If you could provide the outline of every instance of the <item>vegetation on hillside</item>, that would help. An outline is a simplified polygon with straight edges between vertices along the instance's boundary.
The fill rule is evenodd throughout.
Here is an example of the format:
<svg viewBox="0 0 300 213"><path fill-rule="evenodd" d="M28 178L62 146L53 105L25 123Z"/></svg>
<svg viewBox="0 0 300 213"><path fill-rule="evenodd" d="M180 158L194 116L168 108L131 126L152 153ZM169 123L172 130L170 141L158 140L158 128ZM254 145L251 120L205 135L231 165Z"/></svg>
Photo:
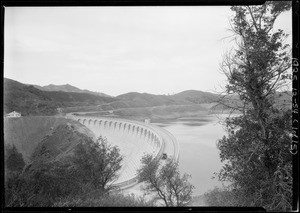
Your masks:
<svg viewBox="0 0 300 213"><path fill-rule="evenodd" d="M25 165L25 162L21 153L18 152L16 147L14 145L8 144L3 148L5 148L4 155L4 163L6 172L5 173L5 177L13 176L17 176L21 172Z"/></svg>
<svg viewBox="0 0 300 213"><path fill-rule="evenodd" d="M236 36L237 48L233 53L225 56L221 68L228 78L227 94L237 94L244 105L235 108L241 112L240 116L226 119L226 126L228 134L218 141L221 159L225 164L217 176L222 181L232 182L227 191L220 192L215 190L207 194L208 197L215 197L217 193L225 200L221 201L216 198L210 200L215 200L223 205L252 206L261 206L271 211L291 211L292 199L292 157L289 151L292 129L290 108L280 106L275 100L276 93L290 84L288 71L291 66L291 59L288 45L283 43L287 35L281 30L272 29L277 16L291 8L291 2L267 2L263 5L257 6L235 6L231 8L235 13L232 23L233 32Z"/></svg>
<svg viewBox="0 0 300 213"><path fill-rule="evenodd" d="M5 147L5 206L10 207L20 207L81 206L130 206L153 205L140 198L131 196L125 196L113 191L110 184L117 176L122 158L117 148L109 146L104 138L100 137L96 143L88 137L76 131L72 125L60 125L53 130L53 134L46 137L42 140L36 148L31 157L31 161L25 165L22 155L15 147L8 144Z"/></svg>
<svg viewBox="0 0 300 213"><path fill-rule="evenodd" d="M68 84L64 85L55 85L51 84L46 86L32 85L33 86L38 89L44 91L58 91L69 92L82 93L86 93L100 96L107 97L111 97L103 93L98 92L94 92L87 90L82 90L78 88Z"/></svg>
<svg viewBox="0 0 300 213"><path fill-rule="evenodd" d="M65 147L77 143L79 139L77 139L75 134L68 135L64 128L60 129L56 128L61 125L66 126L70 124L72 126L78 131L90 137L95 138L94 134L88 129L83 125L75 121L63 118L59 118L50 116L25 116L27 117L13 118L5 118L3 130L4 130L4 141L5 145L7 144L14 145L19 151L22 155L26 163L30 161L30 158L40 142L44 140L52 140L51 144L55 144L59 145L59 143L64 144ZM65 139L69 137L69 141Z"/></svg>
<svg viewBox="0 0 300 213"><path fill-rule="evenodd" d="M137 93L133 92L120 95L114 98L101 96L91 93L84 93L85 90L81 90L70 85L54 86L54 90L64 89L66 91L80 91L77 92L51 91L52 85L49 91L44 91L36 88L36 86L29 85L25 85L13 80L4 78L4 113L8 113L12 111L19 111L23 116L32 115L53 115L61 113L78 112L86 112L97 111L109 115L108 111L115 110L119 116L129 116L131 108L156 107L153 111L149 108L145 108L145 111L139 111L139 113L144 113L143 117L148 116L161 118L161 116L167 116L167 118L174 118L182 116L196 115L200 111L209 111L207 107L201 109L201 105L207 105L212 104L212 111L228 110L228 107L215 106L215 104L222 96L212 93L192 90L184 91L180 93L172 95L156 95L144 93ZM228 100L231 104L242 103L235 97ZM279 98L284 101L287 99L285 95Z"/></svg>
<svg viewBox="0 0 300 213"><path fill-rule="evenodd" d="M224 188L215 187L214 189L210 190L204 194L205 203L209 206L239 206L240 204L239 205L240 198L238 198L239 194L233 190L231 190Z"/></svg>
<svg viewBox="0 0 300 213"><path fill-rule="evenodd" d="M166 162L161 162L158 160L154 159L152 155L145 155L141 161L142 165L138 172L138 176L139 182L143 182L145 185L143 188L144 192L153 196L155 201L162 201L164 205L168 207L173 206L186 206L191 200L194 186L189 183L188 180L191 176L187 174L180 175L178 166L178 162L174 162L173 160L169 158L164 161Z"/></svg>
<svg viewBox="0 0 300 213"><path fill-rule="evenodd" d="M199 104L208 104L215 103L218 99L219 95L211 93L199 91L192 90L188 90L174 95L156 95L144 93L140 93L134 92L124 94L117 96L115 101L101 105L93 106L70 107L64 108L64 113L73 112L78 112L83 111L81 112L96 111L102 111L119 110L122 114L122 112L127 113L131 113L126 109L130 110L130 108L155 107L170 107L171 110L176 108L178 105L180 110L184 111L179 107L183 104L186 108L187 106L191 107L184 110L186 112L194 108L192 105L199 106Z"/></svg>
<svg viewBox="0 0 300 213"><path fill-rule="evenodd" d="M57 108L73 106L79 106L96 105L105 103L110 102L114 100L114 98L108 97L104 97L92 94L84 93L67 92L57 91L43 91L38 89L33 86L29 86L10 79L4 78L4 113L8 113L12 111L17 111L24 115L54 115L58 113Z"/></svg>

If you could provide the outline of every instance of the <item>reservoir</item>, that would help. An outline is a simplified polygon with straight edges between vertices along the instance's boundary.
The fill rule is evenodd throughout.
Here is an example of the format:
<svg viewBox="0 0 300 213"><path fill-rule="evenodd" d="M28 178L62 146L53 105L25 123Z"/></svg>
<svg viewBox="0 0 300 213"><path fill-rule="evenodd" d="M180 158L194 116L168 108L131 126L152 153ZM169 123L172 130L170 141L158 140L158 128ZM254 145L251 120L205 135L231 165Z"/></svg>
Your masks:
<svg viewBox="0 0 300 213"><path fill-rule="evenodd" d="M200 195L217 186L222 186L221 182L219 182L217 178L212 179L214 172L219 172L222 166L219 155L219 151L216 145L217 140L222 138L226 133L224 127L220 122L224 120L228 115L226 114L212 115L201 115L200 117L190 118L182 118L174 120L160 120L152 124L154 124L164 128L174 135L178 142L180 147L179 166L181 174L186 173L190 174L193 177L189 180L195 187L193 195Z"/></svg>

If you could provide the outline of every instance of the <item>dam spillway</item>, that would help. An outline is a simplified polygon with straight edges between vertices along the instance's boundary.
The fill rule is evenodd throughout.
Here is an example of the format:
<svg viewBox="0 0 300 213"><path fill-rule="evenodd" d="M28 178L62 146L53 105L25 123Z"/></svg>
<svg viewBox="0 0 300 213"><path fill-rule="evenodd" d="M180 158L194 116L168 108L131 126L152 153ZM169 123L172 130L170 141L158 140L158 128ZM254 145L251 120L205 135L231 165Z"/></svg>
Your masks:
<svg viewBox="0 0 300 213"><path fill-rule="evenodd" d="M89 128L95 135L97 137L101 136L107 138L108 143L114 146L118 146L120 150L120 154L123 156L122 167L119 173L119 176L117 180L113 182L113 185L117 186L123 189L131 187L137 183L137 169L139 169L141 165L140 161L145 154L151 154L157 159L161 158L163 153L166 153L172 159L177 161L179 157L179 146L174 136L166 130L155 125L143 123L143 122L117 118L101 117L79 116L69 113L66 117L77 121Z"/></svg>

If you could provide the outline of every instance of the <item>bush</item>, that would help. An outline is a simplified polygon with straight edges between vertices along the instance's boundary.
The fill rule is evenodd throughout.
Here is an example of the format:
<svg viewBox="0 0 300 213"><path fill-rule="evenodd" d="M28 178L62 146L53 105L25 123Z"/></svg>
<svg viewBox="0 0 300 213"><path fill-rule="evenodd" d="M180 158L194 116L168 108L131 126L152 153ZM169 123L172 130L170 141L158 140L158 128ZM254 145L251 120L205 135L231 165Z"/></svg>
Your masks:
<svg viewBox="0 0 300 213"><path fill-rule="evenodd" d="M154 205L152 201L147 201L142 197L137 197L132 194L130 195L124 195L119 193L105 194L98 190L93 190L95 191L89 191L85 193L75 196L70 196L66 198L60 200L53 204L53 207L133 207L152 206Z"/></svg>
<svg viewBox="0 0 300 213"><path fill-rule="evenodd" d="M220 187L215 187L214 189L207 192L204 195L205 202L210 206L237 206L236 197L234 192L223 188L224 189L218 188Z"/></svg>
<svg viewBox="0 0 300 213"><path fill-rule="evenodd" d="M6 168L5 199L7 207L19 207L23 206L38 207L48 207L61 200L65 200L63 203L73 205L86 205L90 206L97 205L101 196L103 205L114 203L118 206L117 197L115 201L111 201L106 197L112 188L110 184L117 176L115 175L121 167L120 163L122 159L117 148L109 145L105 139L99 138L96 144L91 140L87 140L83 143L79 143L75 148L73 154L58 158L46 158L41 155L36 156L31 163L23 169L24 162L20 153L18 153L15 147L7 148L6 157Z"/></svg>

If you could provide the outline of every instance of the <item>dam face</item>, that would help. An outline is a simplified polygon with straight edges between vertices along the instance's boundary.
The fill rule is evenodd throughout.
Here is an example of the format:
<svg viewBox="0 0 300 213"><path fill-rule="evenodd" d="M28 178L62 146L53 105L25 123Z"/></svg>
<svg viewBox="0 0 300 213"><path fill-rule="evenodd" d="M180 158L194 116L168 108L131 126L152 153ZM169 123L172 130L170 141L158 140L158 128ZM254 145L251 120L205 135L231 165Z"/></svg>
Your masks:
<svg viewBox="0 0 300 213"><path fill-rule="evenodd" d="M68 114L67 117L78 121L90 129L97 137L101 136L107 138L108 143L114 146L118 146L120 150L120 154L123 156L122 167L119 173L119 178L112 184L124 189L132 186L137 183L137 169L139 169L141 165L140 161L145 154L151 154L157 159L161 158L163 153L167 152L169 157L178 160L179 154L178 145L176 139L169 133L166 134L166 130L162 130L158 127L150 124L146 124L141 122L123 119L103 117L97 117L77 116Z"/></svg>

